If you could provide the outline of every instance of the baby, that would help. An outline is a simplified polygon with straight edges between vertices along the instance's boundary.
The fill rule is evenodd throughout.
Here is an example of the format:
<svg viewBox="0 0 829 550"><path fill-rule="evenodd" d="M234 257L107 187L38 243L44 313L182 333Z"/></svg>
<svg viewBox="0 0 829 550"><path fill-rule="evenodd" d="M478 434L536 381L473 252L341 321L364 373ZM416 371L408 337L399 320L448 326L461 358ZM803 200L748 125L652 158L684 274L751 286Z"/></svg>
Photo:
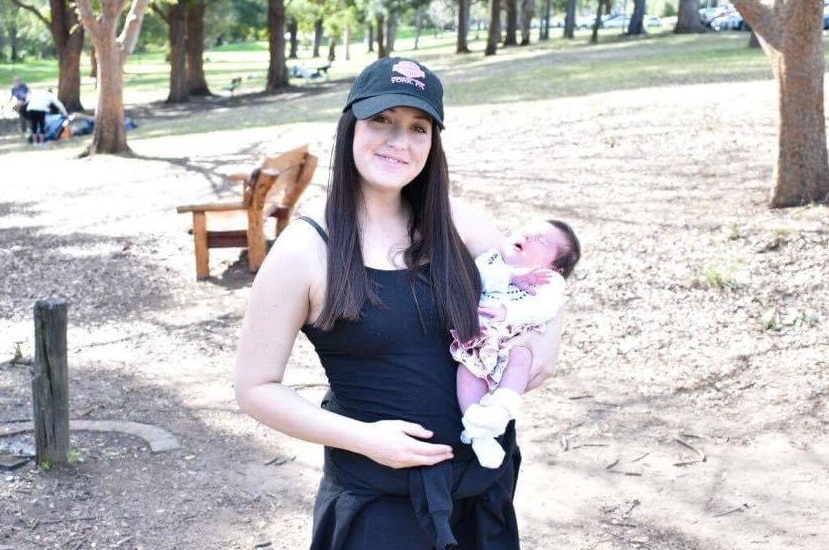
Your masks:
<svg viewBox="0 0 829 550"><path fill-rule="evenodd" d="M517 240L504 250L489 250L475 259L482 281L482 295L479 306L481 329L479 337L461 343L454 334L450 350L454 359L460 363L457 374L457 390L464 428L461 437L463 442L471 445L481 465L487 468L498 468L503 461L504 451L495 438L504 432L509 421L517 417L522 396L528 382L532 356L529 350L515 341L530 331L543 331L547 322L557 314L564 302L565 279L571 274L581 255L580 243L571 227L558 219L532 223Z"/></svg>

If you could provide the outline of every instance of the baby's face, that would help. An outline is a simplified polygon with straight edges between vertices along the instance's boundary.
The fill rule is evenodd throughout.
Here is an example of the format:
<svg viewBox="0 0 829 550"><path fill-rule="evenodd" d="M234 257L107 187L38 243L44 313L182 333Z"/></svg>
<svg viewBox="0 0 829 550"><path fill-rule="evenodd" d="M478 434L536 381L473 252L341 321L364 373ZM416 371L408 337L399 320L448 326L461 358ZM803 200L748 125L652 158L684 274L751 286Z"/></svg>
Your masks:
<svg viewBox="0 0 829 550"><path fill-rule="evenodd" d="M550 267L557 258L567 250L568 243L565 235L561 230L546 222L539 221L525 227L523 231L511 239L503 254L506 264L516 267Z"/></svg>

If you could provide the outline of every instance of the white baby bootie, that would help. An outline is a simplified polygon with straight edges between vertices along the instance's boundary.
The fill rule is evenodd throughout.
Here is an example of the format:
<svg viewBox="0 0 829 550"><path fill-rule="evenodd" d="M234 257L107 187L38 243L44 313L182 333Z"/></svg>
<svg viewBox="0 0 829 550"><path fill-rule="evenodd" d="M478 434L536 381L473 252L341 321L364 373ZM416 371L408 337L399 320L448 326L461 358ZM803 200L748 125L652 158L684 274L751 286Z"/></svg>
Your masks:
<svg viewBox="0 0 829 550"><path fill-rule="evenodd" d="M472 448L482 467L492 469L498 468L502 463L505 457L505 452L501 446L494 437L479 437L472 439L471 444Z"/></svg>

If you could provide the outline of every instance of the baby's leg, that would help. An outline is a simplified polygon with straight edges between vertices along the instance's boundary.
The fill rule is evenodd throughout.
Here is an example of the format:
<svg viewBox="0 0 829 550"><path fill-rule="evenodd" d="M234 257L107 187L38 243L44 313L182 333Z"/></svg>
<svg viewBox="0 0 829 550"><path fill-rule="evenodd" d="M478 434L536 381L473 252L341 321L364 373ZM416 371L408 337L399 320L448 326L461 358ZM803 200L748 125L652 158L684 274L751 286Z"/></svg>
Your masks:
<svg viewBox="0 0 829 550"><path fill-rule="evenodd" d="M480 400L488 391L488 387L486 381L476 376L468 369L460 364L457 371L457 394L461 412L466 412L469 406L480 401Z"/></svg>
<svg viewBox="0 0 829 550"><path fill-rule="evenodd" d="M528 348L521 346L516 346L510 350L508 362L499 384L499 388L509 389L519 394L523 394L528 383L532 360L532 354Z"/></svg>

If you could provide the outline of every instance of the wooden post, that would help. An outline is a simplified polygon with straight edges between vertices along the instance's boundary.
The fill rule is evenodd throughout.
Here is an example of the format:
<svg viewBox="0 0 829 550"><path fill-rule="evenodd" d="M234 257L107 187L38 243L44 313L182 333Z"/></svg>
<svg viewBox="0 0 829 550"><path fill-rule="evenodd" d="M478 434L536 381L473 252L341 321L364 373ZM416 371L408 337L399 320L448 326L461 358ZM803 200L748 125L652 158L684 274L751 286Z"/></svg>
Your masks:
<svg viewBox="0 0 829 550"><path fill-rule="evenodd" d="M36 443L36 460L38 465L49 464L65 464L68 458L69 444L69 416L67 338L68 301L62 298L53 297L39 300L34 305L35 337L34 361L31 371L32 382L34 430Z"/></svg>

